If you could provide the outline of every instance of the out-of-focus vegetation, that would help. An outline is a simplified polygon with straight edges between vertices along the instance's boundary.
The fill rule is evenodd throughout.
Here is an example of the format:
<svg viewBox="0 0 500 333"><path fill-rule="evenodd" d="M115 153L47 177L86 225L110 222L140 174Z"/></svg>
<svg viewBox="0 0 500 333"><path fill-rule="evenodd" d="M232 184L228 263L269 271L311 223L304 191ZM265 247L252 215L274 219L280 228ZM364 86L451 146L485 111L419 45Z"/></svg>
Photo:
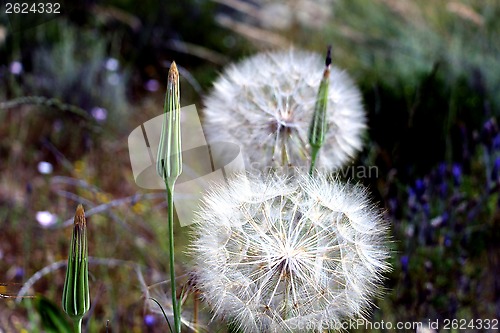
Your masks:
<svg viewBox="0 0 500 333"><path fill-rule="evenodd" d="M182 105L196 104L201 109L201 99L222 67L256 51L292 45L321 52L332 43L334 63L354 76L363 93L370 126L366 148L355 165L377 165L377 177L362 179L385 207L392 222L394 272L386 279L387 294L376 302L373 319L394 322L457 319L500 318L500 253L498 243L500 228L499 201L500 135L497 121L500 111L500 43L500 2L493 0L422 1L374 0L294 0L287 3L268 0L194 0L173 2L89 1L43 23L12 32L15 17L2 14L0 22L0 279L0 293L12 295L38 271L46 267L47 274L38 278L27 295L42 295L59 308L64 275L61 264L65 259L70 228L63 227L81 201L89 215L89 245L92 307L85 323L88 332L106 332L106 325L115 332L158 332L167 330L163 317L145 304L144 294L159 298L169 307L160 283L167 278L166 212L163 193L142 191L134 184L127 149L127 135L136 127L161 113L169 63L175 59L181 71ZM48 313L36 310L41 302L26 298L18 304L11 298L0 299L0 327L7 332L39 332ZM180 285L187 282L190 271L189 260L184 256L187 228L176 229ZM199 316L200 326L209 325L208 331L225 331L219 322L208 323L211 316L203 311ZM192 322L194 305L191 297L187 298L185 319Z"/></svg>

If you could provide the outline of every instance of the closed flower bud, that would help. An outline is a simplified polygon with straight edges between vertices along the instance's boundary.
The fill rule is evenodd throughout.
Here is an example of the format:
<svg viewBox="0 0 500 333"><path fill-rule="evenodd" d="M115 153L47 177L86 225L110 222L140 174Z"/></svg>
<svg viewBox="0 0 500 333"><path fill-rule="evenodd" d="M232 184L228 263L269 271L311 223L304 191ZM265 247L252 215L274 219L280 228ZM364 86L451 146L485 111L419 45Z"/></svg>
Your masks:
<svg viewBox="0 0 500 333"><path fill-rule="evenodd" d="M164 117L157 159L157 171L160 177L167 181L171 187L182 171L181 129L180 120L180 98L179 75L175 62L173 62L168 73L168 79L167 90L164 109Z"/></svg>
<svg viewBox="0 0 500 333"><path fill-rule="evenodd" d="M326 59L325 68L322 79L320 84L313 116L309 130L309 141L311 148L311 164L310 171L312 172L314 168L318 152L324 142L328 122L327 118L328 90L330 79L331 55L331 48L329 47Z"/></svg>
<svg viewBox="0 0 500 333"><path fill-rule="evenodd" d="M80 203L76 210L68 260L68 263L62 298L62 306L64 311L75 321L80 321L90 307L90 300L88 280L88 259L87 230L86 221L83 207Z"/></svg>

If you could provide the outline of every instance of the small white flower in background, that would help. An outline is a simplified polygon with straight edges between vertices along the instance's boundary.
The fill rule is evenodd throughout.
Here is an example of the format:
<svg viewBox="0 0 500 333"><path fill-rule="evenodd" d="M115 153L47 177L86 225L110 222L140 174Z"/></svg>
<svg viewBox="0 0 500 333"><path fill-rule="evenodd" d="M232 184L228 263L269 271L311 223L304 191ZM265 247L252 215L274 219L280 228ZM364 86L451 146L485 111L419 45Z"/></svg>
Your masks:
<svg viewBox="0 0 500 333"><path fill-rule="evenodd" d="M197 266L196 281L204 299L209 303L216 315L233 320L242 332L322 332L325 327L335 328L342 320L367 314L372 297L379 294L384 272L389 272L388 225L381 213L370 201L366 190L363 186L341 184L335 179L313 178L300 174L293 178L281 178L275 175L269 176L266 180L241 177L230 180L226 186L220 185L212 190L206 197L197 221L192 249L192 255Z"/></svg>
<svg viewBox="0 0 500 333"><path fill-rule="evenodd" d="M42 161L38 163L37 167L38 171L42 174L51 174L53 171L53 167L51 163L44 161Z"/></svg>
<svg viewBox="0 0 500 333"><path fill-rule="evenodd" d="M57 222L57 216L47 211L38 211L36 214L36 219L39 224L43 227L49 227L53 225Z"/></svg>
<svg viewBox="0 0 500 333"><path fill-rule="evenodd" d="M117 59L113 58L109 58L106 60L105 67L108 71L117 71L119 68L119 62Z"/></svg>
<svg viewBox="0 0 500 333"><path fill-rule="evenodd" d="M18 61L15 61L11 63L9 67L10 73L14 75L18 75L22 73L23 71L23 67L22 63Z"/></svg>
<svg viewBox="0 0 500 333"><path fill-rule="evenodd" d="M226 69L216 81L212 91L205 100L204 116L204 128L209 142L224 141L234 142L242 148L247 165L258 170L280 166L310 166L310 151L308 139L308 131L312 120L320 82L325 68L324 57L319 54L293 50L258 54ZM334 67L331 70L327 109L328 129L317 162L317 167L332 171L346 164L362 149L362 134L366 128L366 118L362 105L360 92L346 73Z"/></svg>
<svg viewBox="0 0 500 333"><path fill-rule="evenodd" d="M107 110L103 108L99 107L95 107L91 109L91 114L98 122L102 122L106 120L107 118Z"/></svg>

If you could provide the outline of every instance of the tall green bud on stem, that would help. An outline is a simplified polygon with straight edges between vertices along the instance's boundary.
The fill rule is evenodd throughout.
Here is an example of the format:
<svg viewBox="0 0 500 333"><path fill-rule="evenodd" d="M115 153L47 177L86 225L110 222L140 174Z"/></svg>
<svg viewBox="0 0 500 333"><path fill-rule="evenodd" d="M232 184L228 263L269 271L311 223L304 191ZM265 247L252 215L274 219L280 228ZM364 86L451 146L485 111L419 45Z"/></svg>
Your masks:
<svg viewBox="0 0 500 333"><path fill-rule="evenodd" d="M318 92L313 118L309 130L309 141L311 148L311 164L309 173L312 175L314 170L318 153L324 142L325 134L327 130L327 124L328 122L326 114L330 78L331 60L331 48L329 45L325 63L325 68Z"/></svg>
<svg viewBox="0 0 500 333"><path fill-rule="evenodd" d="M83 207L80 203L76 210L74 221L74 226L70 245L70 249L62 299L62 305L63 309L73 320L75 333L80 333L82 319L90 307L90 299L88 279L88 259L87 230L86 221Z"/></svg>
<svg viewBox="0 0 500 333"><path fill-rule="evenodd" d="M173 193L173 186L182 171L181 135L180 120L180 98L179 75L175 62L172 62L168 75L167 91L165 99L164 112L164 117L157 159L157 172L164 180L169 188L171 187Z"/></svg>
<svg viewBox="0 0 500 333"><path fill-rule="evenodd" d="M172 297L172 303L174 318L174 333L181 333L181 327L180 304L176 293L174 257L174 201L173 199L175 183L182 171L181 129L180 120L180 98L179 75L175 62L172 62L168 75L167 89L164 108L164 118L159 146L156 166L158 174L162 177L167 188L168 216L169 260Z"/></svg>

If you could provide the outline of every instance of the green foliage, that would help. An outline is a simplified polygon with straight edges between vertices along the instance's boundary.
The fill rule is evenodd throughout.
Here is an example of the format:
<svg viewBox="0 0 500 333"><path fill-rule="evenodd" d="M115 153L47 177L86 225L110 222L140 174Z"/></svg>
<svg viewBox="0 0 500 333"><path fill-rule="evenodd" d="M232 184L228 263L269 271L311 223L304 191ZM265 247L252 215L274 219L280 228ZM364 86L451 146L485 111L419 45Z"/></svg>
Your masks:
<svg viewBox="0 0 500 333"><path fill-rule="evenodd" d="M40 296L36 298L35 302L35 306L41 318L41 323L44 330L48 333L67 333L72 331L72 327L66 319L64 314L58 306L48 299Z"/></svg>
<svg viewBox="0 0 500 333"><path fill-rule="evenodd" d="M108 110L109 119L111 123L119 123L127 109L126 85L127 77L122 68L112 71L105 69L106 62L110 57L107 51L107 41L90 31L79 30L63 22L59 26L60 39L50 47L43 46L34 50L32 58L33 64L32 72L25 77L25 93L59 98L66 103L76 105L90 112L93 108L98 107Z"/></svg>

